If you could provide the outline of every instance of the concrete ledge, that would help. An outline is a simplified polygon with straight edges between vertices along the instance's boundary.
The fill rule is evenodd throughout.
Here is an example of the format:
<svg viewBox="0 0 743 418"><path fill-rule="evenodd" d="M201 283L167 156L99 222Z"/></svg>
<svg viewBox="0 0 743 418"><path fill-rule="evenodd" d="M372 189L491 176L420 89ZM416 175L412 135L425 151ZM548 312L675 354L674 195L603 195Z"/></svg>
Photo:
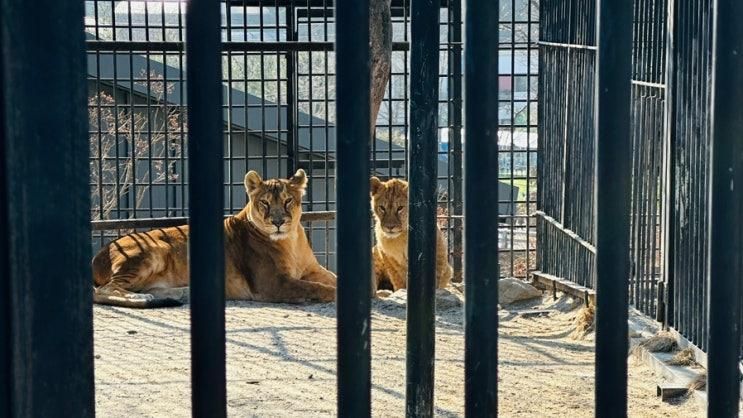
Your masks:
<svg viewBox="0 0 743 418"><path fill-rule="evenodd" d="M674 366L666 364L676 353L652 353L638 346L641 341L654 335L663 329L661 324L630 306L628 318L629 337L628 346L629 352L633 352L634 356L645 363L649 367L662 379L657 386L657 395L664 401L685 394L690 383L703 373L707 358L705 353L686 339L673 329L669 330L675 339L680 350L691 347L695 355L695 361L703 368L695 369L685 366ZM581 298L591 304L595 304L595 291L567 280L548 274L536 270L532 275L532 283L535 287L555 294L559 291L577 298ZM692 395L702 409L706 410L707 395L705 390L695 390Z"/></svg>
<svg viewBox="0 0 743 418"><path fill-rule="evenodd" d="M658 375L663 379L657 386L657 395L664 401L686 394L690 383L703 373L703 369L696 369L686 366L675 366L665 363L674 356L676 352L666 353L660 352L652 353L639 346L640 342L662 330L661 325L633 308L630 308L629 317L629 333L630 337L629 346L633 355L653 370ZM706 410L706 390L696 390L692 394L694 400L700 403L700 407ZM683 349L678 338L674 335L678 347Z"/></svg>
<svg viewBox="0 0 743 418"><path fill-rule="evenodd" d="M542 290L553 292L553 296L556 296L556 292L559 291L570 295L577 298L580 298L592 305L595 304L595 297L596 295L594 290L577 284L573 282L545 273L539 271L535 271L531 273L532 275L532 285Z"/></svg>

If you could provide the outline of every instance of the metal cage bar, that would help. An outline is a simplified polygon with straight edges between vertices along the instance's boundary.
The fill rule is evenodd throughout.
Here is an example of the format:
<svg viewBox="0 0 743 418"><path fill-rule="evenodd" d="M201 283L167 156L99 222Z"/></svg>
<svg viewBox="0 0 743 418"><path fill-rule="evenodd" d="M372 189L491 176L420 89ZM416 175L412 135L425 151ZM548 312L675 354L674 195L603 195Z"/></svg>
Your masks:
<svg viewBox="0 0 743 418"><path fill-rule="evenodd" d="M408 254L416 256L408 257L408 278L406 374L406 417L433 417L435 334L434 312L435 308L434 296L436 285L436 239L438 106L439 30L439 13L438 0L411 0L411 33L410 130L409 151L410 161L408 165L409 179L409 217Z"/></svg>
<svg viewBox="0 0 743 418"><path fill-rule="evenodd" d="M8 239L10 235L8 220L8 200L6 176L6 160L4 156L6 152L6 131L7 127L5 111L4 75L5 71L3 34L0 30L0 154L0 178L0 224L0 365L0 418L9 418L11 414L11 402L10 391L13 384L11 377L11 363L12 343L11 334L10 275L10 243ZM3 9L4 4L0 3L0 22Z"/></svg>
<svg viewBox="0 0 743 418"><path fill-rule="evenodd" d="M498 246L498 221L492 217L490 210L499 204L499 194L493 191L491 179L497 178L499 155L497 139L498 125L497 112L499 95L498 86L498 56L493 54L498 44L498 34L491 29L497 26L500 8L498 0L490 1L467 0L465 12L465 123L467 127L464 157L464 189L465 255L464 270L465 292L465 416L470 417L497 416L498 316L498 297L499 259L495 250Z"/></svg>
<svg viewBox="0 0 743 418"><path fill-rule="evenodd" d="M370 339L371 317L371 221L369 215L369 195L370 89L371 84L369 38L369 0L339 2L335 5L337 34L336 43L337 133L338 137L337 154L337 248L338 258L337 317L337 364L338 416L363 418L371 415L371 343Z"/></svg>
<svg viewBox="0 0 743 418"><path fill-rule="evenodd" d="M713 32L711 134L711 186L709 190L710 211L707 247L709 252L707 305L708 313L708 398L707 417L731 417L739 415L740 383L739 358L741 333L740 329L741 269L741 229L735 225L740 222L742 206L739 187L743 179L743 147L739 138L743 130L743 117L740 110L743 105L743 27L740 23L743 18L743 3L736 0L714 0Z"/></svg>
<svg viewBox="0 0 743 418"><path fill-rule="evenodd" d="M90 266L90 200L87 179L89 175L86 106L85 54L82 27L84 11L82 2L61 2L53 0L22 2L2 0L0 4L0 81L1 87L0 124L0 207L0 231L0 311L0 347L0 382L0 416L61 416L94 417L92 294Z"/></svg>
<svg viewBox="0 0 743 418"><path fill-rule="evenodd" d="M190 279L192 416L197 417L211 417L226 416L225 326L225 281L223 207L223 169L221 64L220 3L209 0L191 0L188 4L186 13L187 25L187 70L189 81L187 96L188 100L189 160L189 195L198 197L190 200L189 217L189 269Z"/></svg>
<svg viewBox="0 0 743 418"><path fill-rule="evenodd" d="M595 130L596 150L596 192L595 196L596 220L595 226L596 246L596 386L595 390L596 416L605 417L619 417L627 415L627 381L628 299L630 212L630 178L631 137L627 128L630 124L630 113L632 49L632 32L626 29L632 27L633 9L632 3L608 0L597 0L597 38Z"/></svg>
<svg viewBox="0 0 743 418"><path fill-rule="evenodd" d="M673 225L675 221L673 217L675 213L673 206L676 199L675 180L673 165L675 158L672 143L674 136L675 117L674 106L674 98L672 94L667 94L664 109L665 116L664 120L663 151L663 183L662 236L661 246L663 269L663 292L660 296L664 300L663 322L665 326L675 326L675 273L674 268L675 238ZM666 8L667 23L664 34L666 45L665 57L666 91L669 92L676 82L674 56L675 40L674 27L677 17L677 10L673 1L667 1Z"/></svg>

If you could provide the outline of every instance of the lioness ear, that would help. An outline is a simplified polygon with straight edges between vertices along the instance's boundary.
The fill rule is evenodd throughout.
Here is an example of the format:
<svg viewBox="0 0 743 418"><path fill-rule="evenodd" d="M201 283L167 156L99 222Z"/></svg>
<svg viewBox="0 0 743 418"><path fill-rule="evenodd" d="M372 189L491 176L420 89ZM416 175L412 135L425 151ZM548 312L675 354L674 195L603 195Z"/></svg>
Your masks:
<svg viewBox="0 0 743 418"><path fill-rule="evenodd" d="M255 171L251 170L245 175L244 182L245 189L248 194L252 193L255 189L261 185L262 179L259 174Z"/></svg>
<svg viewBox="0 0 743 418"><path fill-rule="evenodd" d="M378 177L374 176L373 175L370 179L370 191L371 195L375 195L383 186L382 182L381 181Z"/></svg>
<svg viewBox="0 0 743 418"><path fill-rule="evenodd" d="M296 172L289 180L292 185L300 189L304 196L305 189L307 184L307 178L306 174L304 170L300 168Z"/></svg>

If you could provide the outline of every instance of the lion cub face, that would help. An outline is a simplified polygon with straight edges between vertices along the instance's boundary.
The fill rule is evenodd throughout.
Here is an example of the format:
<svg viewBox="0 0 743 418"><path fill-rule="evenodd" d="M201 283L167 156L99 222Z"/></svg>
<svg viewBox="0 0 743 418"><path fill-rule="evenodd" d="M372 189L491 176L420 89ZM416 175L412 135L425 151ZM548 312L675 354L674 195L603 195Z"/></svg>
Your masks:
<svg viewBox="0 0 743 418"><path fill-rule="evenodd" d="M376 177L371 177L370 182L371 199L373 212L378 226L386 237L391 238L397 237L402 233L407 231L408 225L408 183L402 180L397 179L393 179L383 182Z"/></svg>
<svg viewBox="0 0 743 418"><path fill-rule="evenodd" d="M304 170L300 169L289 179L275 179L263 180L257 172L249 171L246 175L244 181L247 194L249 198L248 209L249 220L259 229L265 233L273 240L279 240L287 238L296 230L301 218L301 199L305 192L307 178Z"/></svg>

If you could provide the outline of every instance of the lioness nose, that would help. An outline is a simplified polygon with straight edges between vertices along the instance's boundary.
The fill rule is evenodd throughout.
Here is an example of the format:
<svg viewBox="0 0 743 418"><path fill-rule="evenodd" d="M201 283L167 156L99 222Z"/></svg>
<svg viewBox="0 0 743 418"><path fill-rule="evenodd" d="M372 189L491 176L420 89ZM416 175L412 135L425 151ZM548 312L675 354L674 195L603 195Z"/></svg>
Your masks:
<svg viewBox="0 0 743 418"><path fill-rule="evenodd" d="M272 224L274 225L278 228L284 224L286 222L282 219L272 219Z"/></svg>

